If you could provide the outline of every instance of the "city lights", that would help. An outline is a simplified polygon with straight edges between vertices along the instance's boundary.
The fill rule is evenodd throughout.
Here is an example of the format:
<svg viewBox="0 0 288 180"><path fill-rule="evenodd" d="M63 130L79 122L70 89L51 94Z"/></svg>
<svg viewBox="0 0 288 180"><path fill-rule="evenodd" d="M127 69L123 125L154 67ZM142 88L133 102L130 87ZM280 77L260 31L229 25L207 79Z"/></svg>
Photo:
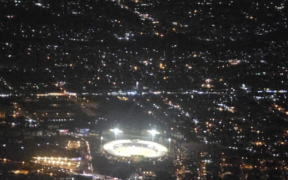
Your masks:
<svg viewBox="0 0 288 180"><path fill-rule="evenodd" d="M28 2L19 0L0 0L1 21L0 26L1 41L0 80L0 149L1 179L58 178L82 179L77 176L87 176L91 179L117 179L122 178L143 179L202 179L287 179L288 175L288 81L288 5L287 0L271 0L267 1L239 0L220 1L212 0L165 0L113 0L65 1L33 0Z"/></svg>

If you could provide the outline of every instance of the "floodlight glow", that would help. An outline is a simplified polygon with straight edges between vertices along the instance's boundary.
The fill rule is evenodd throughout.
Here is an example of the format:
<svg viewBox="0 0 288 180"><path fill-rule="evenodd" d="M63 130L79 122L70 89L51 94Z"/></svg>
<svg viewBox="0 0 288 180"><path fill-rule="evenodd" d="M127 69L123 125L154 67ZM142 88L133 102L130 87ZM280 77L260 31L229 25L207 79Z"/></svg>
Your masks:
<svg viewBox="0 0 288 180"><path fill-rule="evenodd" d="M122 131L116 128L114 129L109 130L113 132L116 134L117 134L121 132L122 132Z"/></svg>
<svg viewBox="0 0 288 180"><path fill-rule="evenodd" d="M117 128L113 128L115 129L110 129L110 131L114 132L115 136L115 141L117 137L117 134L123 132Z"/></svg>
<svg viewBox="0 0 288 180"><path fill-rule="evenodd" d="M152 134L153 137L155 134L159 134L159 132L157 132L157 131L153 129L154 130L148 130L148 132Z"/></svg>
<svg viewBox="0 0 288 180"><path fill-rule="evenodd" d="M160 133L153 129L154 130L148 130L149 134L150 132L152 136L152 142L154 140L154 136L157 134L161 134Z"/></svg>

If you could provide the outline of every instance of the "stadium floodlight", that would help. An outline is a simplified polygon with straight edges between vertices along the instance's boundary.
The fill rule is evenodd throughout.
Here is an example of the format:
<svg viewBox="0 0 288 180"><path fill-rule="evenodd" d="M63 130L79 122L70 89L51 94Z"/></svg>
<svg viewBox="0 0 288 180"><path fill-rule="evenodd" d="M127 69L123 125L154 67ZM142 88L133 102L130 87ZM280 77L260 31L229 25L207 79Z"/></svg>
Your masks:
<svg viewBox="0 0 288 180"><path fill-rule="evenodd" d="M102 149L102 144L103 136L102 135L100 139L101 141L100 146Z"/></svg>
<svg viewBox="0 0 288 180"><path fill-rule="evenodd" d="M156 134L160 134L160 133L153 129L154 130L148 130L149 134L150 132L152 136L152 143L154 141L154 137Z"/></svg>
<svg viewBox="0 0 288 180"><path fill-rule="evenodd" d="M115 141L117 138L117 134L123 132L117 128L113 128L115 129L110 129L110 131L114 132L115 136Z"/></svg>

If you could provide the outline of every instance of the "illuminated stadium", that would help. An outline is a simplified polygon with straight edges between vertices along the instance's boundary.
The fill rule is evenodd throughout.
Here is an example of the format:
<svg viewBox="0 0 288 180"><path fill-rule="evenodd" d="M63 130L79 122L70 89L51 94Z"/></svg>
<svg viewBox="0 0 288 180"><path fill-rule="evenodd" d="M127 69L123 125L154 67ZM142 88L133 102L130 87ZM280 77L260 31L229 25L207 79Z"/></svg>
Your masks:
<svg viewBox="0 0 288 180"><path fill-rule="evenodd" d="M133 140L116 140L118 141L114 141L106 143L103 147L109 154L116 156L126 157L141 156L145 158L155 158L163 156L168 152L167 148L157 143L149 141Z"/></svg>

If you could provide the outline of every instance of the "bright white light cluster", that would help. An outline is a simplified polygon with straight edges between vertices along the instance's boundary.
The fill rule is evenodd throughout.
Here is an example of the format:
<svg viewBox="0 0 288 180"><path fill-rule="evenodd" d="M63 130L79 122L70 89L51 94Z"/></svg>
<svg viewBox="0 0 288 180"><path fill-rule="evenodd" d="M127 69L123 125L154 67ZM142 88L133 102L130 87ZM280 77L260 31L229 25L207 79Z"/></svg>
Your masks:
<svg viewBox="0 0 288 180"><path fill-rule="evenodd" d="M142 156L146 158L154 158L164 156L168 151L168 149L162 145L154 142L149 141L133 140L119 140L115 141L112 141L107 143L102 147L110 154L116 156L126 157L130 157L134 155L137 155Z"/></svg>

